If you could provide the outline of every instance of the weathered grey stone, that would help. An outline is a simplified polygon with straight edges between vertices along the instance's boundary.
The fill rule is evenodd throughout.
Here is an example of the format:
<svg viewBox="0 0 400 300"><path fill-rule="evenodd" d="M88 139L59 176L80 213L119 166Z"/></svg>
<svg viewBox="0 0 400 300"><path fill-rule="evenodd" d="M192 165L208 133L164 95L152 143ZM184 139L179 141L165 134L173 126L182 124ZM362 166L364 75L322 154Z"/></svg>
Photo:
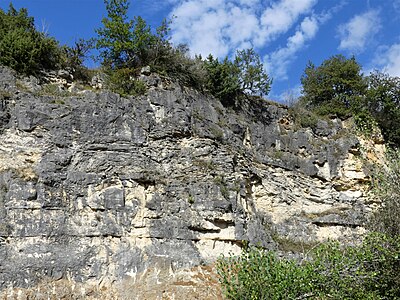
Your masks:
<svg viewBox="0 0 400 300"><path fill-rule="evenodd" d="M0 90L7 91L11 92L12 91L16 89L16 79L17 73L13 70L9 68L1 66L0 67Z"/></svg>
<svg viewBox="0 0 400 300"><path fill-rule="evenodd" d="M154 83L145 96L125 98L107 91L81 93L77 96L65 97L56 104L53 96L36 96L30 93L11 93L7 106L8 116L0 127L0 251L0 294L38 286L42 283L69 280L75 284L116 287L124 282L132 283L136 290L127 295L122 287L118 293L128 299L141 299L138 293L148 284L151 291L162 280L170 280L185 269L214 261L221 254L239 250L244 240L275 250L282 239L289 239L299 243L313 243L329 238L351 239L362 231L366 195L358 183L367 177L354 159L360 140L341 125L341 121L319 122L316 129L298 129L291 123L287 108L254 99L245 99L233 109L225 107L215 99L157 77L160 81ZM0 67L0 84L11 88L16 74ZM339 233L338 228L346 229L346 234Z"/></svg>

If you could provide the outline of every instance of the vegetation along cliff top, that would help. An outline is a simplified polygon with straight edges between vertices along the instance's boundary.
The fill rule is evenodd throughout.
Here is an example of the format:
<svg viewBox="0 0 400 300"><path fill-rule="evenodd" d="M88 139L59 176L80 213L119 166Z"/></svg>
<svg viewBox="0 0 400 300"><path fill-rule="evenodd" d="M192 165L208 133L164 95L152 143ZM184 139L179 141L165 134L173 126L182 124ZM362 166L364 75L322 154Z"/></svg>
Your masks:
<svg viewBox="0 0 400 300"><path fill-rule="evenodd" d="M400 53L398 17L400 5L396 0L337 3L313 0L237 1L135 1L123 0L81 1L78 12L73 1L15 1L0 5L0 298L45 299L400 299ZM61 13L68 16L68 25L50 21Z"/></svg>

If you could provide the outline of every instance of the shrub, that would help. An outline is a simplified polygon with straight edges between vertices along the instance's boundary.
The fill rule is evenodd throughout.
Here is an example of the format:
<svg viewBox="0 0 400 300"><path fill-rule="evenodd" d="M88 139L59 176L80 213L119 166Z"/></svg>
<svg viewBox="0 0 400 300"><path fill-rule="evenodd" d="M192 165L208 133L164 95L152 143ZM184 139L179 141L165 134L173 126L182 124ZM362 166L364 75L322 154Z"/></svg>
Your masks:
<svg viewBox="0 0 400 300"><path fill-rule="evenodd" d="M143 18L138 16L131 20L128 19L127 13L129 6L129 0L105 0L108 16L102 20L103 27L96 30L98 37L96 41L96 48L100 50L100 55L103 66L111 70L128 69L138 69L145 66L150 66L153 71L170 77L178 80L183 83L200 89L205 81L206 73L200 58L191 59L188 54L188 48L184 45L173 47L168 38L170 22L164 20L161 25L157 28L154 34ZM114 76L119 77L121 74Z"/></svg>
<svg viewBox="0 0 400 300"><path fill-rule="evenodd" d="M176 47L165 45L160 49L155 61L150 65L154 71L163 74L170 76L170 77L178 80L183 84L200 89L202 89L206 81L207 73L203 62L200 57L191 58L189 54L189 50L186 45L180 45Z"/></svg>
<svg viewBox="0 0 400 300"><path fill-rule="evenodd" d="M266 95L269 93L272 81L265 72L259 56L253 49L245 49L247 50L237 51L234 61L230 61L227 57L221 62L216 58L211 55L210 54L204 62L208 75L206 86L207 90L216 97L220 99L225 105L232 105L239 96L244 94L253 95Z"/></svg>
<svg viewBox="0 0 400 300"><path fill-rule="evenodd" d="M144 83L136 78L136 74L135 70L128 68L119 69L109 72L106 82L106 85L110 90L123 96L134 95L132 96L144 94L146 90L146 87Z"/></svg>
<svg viewBox="0 0 400 300"><path fill-rule="evenodd" d="M93 48L94 44L94 40L92 39L87 40L79 39L72 47L68 46L64 46L60 49L62 49L62 67L68 68L72 70L72 73L75 79L79 79L87 82L90 78L90 72L83 64L84 60L87 58L89 51Z"/></svg>
<svg viewBox="0 0 400 300"><path fill-rule="evenodd" d="M307 128L316 129L318 122L318 121L320 117L313 111L307 108L307 104L303 101L305 100L300 98L298 101L291 103L290 107L289 108L289 113L293 118L296 125L301 128Z"/></svg>
<svg viewBox="0 0 400 300"><path fill-rule="evenodd" d="M217 262L217 271L225 296L229 299L277 299L352 299L400 299L400 279L398 275L400 271L400 236L392 237L383 234L374 233L367 236L360 246L342 247L336 242L325 243L316 248L307 259L300 262L292 259L280 258L273 252L254 247L245 248L240 256L221 257Z"/></svg>
<svg viewBox="0 0 400 300"><path fill-rule="evenodd" d="M300 268L294 260L279 259L275 253L255 247L247 247L239 257L230 256L226 258L222 256L217 262L217 270L220 282L223 288L225 296L229 299L253 300L272 299L295 299L307 293L309 289L305 280L309 271L307 268Z"/></svg>
<svg viewBox="0 0 400 300"><path fill-rule="evenodd" d="M34 26L34 19L28 16L27 10L23 8L18 11L10 4L8 13L0 9L0 64L11 67L18 72L23 73L28 75L32 74L36 74L43 69L54 69L59 65L61 58L61 53L59 45L54 39L47 36L43 33L37 31Z"/></svg>

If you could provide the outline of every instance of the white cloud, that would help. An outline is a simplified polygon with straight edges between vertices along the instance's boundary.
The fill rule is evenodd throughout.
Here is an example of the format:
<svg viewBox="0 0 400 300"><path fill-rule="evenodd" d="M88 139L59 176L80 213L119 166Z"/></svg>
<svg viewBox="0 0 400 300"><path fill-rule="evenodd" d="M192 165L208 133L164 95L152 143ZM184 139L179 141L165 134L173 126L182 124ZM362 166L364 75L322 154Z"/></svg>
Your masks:
<svg viewBox="0 0 400 300"><path fill-rule="evenodd" d="M302 14L306 13L316 4L317 0L299 0L295 1L287 0L283 0L275 3L270 7L266 8L261 17L262 30L261 33L259 43L263 43L267 41L273 40L277 35L287 32Z"/></svg>
<svg viewBox="0 0 400 300"><path fill-rule="evenodd" d="M342 1L339 4L320 14L313 14L304 18L293 35L288 38L285 46L278 49L264 57L264 64L269 74L271 74L274 80L280 81L288 79L288 69L297 57L297 53L306 47L308 42L314 38L318 31L320 26L331 19L337 12L341 10L346 3Z"/></svg>
<svg viewBox="0 0 400 300"><path fill-rule="evenodd" d="M260 0L239 0L239 2L241 5L245 5L250 7L254 7L254 6L259 4L260 2Z"/></svg>
<svg viewBox="0 0 400 300"><path fill-rule="evenodd" d="M284 91L278 95L271 95L278 101L288 106L293 106L298 100L302 93L302 85L300 84L295 85L295 86Z"/></svg>
<svg viewBox="0 0 400 300"><path fill-rule="evenodd" d="M396 43L398 44L394 44L389 47L381 47L378 52L376 56L376 58L374 62L378 69L380 69L382 72L387 73L392 76L396 76L400 77L400 43Z"/></svg>
<svg viewBox="0 0 400 300"><path fill-rule="evenodd" d="M317 0L284 0L274 1L267 7L262 0L168 0L175 5L170 15L176 16L172 25L172 41L177 44L180 43L187 43L193 54L201 54L205 57L210 53L218 57L223 57L232 53L233 50L247 48L253 46L257 48L265 47L265 43L275 40L280 34L286 33L296 22L301 15L307 13L316 4Z"/></svg>
<svg viewBox="0 0 400 300"><path fill-rule="evenodd" d="M339 47L340 50L345 50L353 52L362 52L367 44L380 29L380 23L379 12L370 10L363 14L354 16L348 23L340 25L338 29L339 38L341 39Z"/></svg>
<svg viewBox="0 0 400 300"><path fill-rule="evenodd" d="M305 46L306 42L312 39L316 34L318 30L319 22L318 18L315 15L310 17L305 17L297 30L292 36L288 38L286 46L275 51L269 55L264 57L264 63L268 72L273 75L274 79L279 80L283 80L287 79L287 71L288 67L293 61L296 57L295 54L301 49Z"/></svg>

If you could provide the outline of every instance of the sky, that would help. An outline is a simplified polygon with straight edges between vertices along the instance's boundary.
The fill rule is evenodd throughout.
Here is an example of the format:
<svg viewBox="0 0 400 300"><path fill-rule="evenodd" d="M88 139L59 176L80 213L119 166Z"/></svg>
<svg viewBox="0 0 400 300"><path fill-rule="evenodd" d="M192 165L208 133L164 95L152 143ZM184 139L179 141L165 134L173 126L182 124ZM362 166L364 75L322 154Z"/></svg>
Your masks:
<svg viewBox="0 0 400 300"><path fill-rule="evenodd" d="M365 76L375 69L393 76L400 76L400 0L131 0L129 18L141 15L154 30L164 18L171 19L171 41L175 44L185 43L189 46L191 55L200 54L204 57L211 53L215 58L234 57L237 50L253 47L262 59L266 71L273 79L272 89L267 98L281 102L300 95L301 91L300 79L309 60L318 66L325 60L339 53L350 58L353 54L362 67ZM103 0L13 0L13 5L17 8L26 7L30 16L34 17L37 28L46 32L64 44L72 45L78 38L88 38L96 36L94 29L101 27L101 19L107 15ZM0 8L7 10L10 0L0 0ZM94 63L88 62L89 66Z"/></svg>

